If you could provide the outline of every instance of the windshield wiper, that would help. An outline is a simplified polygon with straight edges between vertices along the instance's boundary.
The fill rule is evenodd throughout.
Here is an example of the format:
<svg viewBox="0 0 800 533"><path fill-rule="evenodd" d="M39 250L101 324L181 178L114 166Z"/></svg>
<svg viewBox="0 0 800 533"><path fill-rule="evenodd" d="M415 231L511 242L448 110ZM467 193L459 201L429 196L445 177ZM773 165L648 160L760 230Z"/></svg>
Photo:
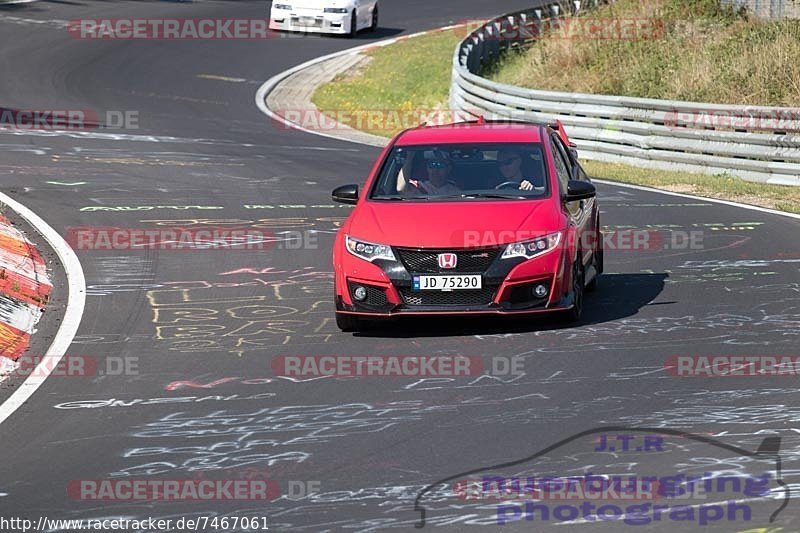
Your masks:
<svg viewBox="0 0 800 533"><path fill-rule="evenodd" d="M423 196L380 196L372 198L373 200L388 201L397 201L418 200L427 200L431 197Z"/></svg>

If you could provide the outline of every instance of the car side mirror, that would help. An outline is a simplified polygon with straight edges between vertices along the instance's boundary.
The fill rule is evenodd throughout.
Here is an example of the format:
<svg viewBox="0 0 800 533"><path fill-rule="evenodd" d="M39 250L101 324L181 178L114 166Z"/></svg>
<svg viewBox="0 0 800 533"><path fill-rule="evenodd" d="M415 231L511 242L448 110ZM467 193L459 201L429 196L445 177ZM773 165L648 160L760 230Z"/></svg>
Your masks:
<svg viewBox="0 0 800 533"><path fill-rule="evenodd" d="M596 195L596 189L594 185L586 181L570 180L568 183L567 192L565 199L566 202L570 202L583 200L595 197Z"/></svg>
<svg viewBox="0 0 800 533"><path fill-rule="evenodd" d="M357 204L359 195L358 185L354 184L341 186L333 190L332 195L332 199L336 202L347 204Z"/></svg>

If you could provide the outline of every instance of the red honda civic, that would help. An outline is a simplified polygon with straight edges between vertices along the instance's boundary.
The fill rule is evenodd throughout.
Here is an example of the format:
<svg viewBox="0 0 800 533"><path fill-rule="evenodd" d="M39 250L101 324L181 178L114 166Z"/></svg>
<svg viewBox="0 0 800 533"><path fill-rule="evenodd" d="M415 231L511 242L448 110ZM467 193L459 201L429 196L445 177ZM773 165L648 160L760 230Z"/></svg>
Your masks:
<svg viewBox="0 0 800 533"><path fill-rule="evenodd" d="M516 122L480 121L421 127L404 131L393 138L375 163L362 190L358 185L345 185L333 191L333 200L356 206L337 234L333 251L337 327L347 332L364 328L370 321L408 315L518 315L560 312L571 322L580 319L584 292L595 288L604 264L596 190L577 160L577 152L560 123L550 125Z"/></svg>

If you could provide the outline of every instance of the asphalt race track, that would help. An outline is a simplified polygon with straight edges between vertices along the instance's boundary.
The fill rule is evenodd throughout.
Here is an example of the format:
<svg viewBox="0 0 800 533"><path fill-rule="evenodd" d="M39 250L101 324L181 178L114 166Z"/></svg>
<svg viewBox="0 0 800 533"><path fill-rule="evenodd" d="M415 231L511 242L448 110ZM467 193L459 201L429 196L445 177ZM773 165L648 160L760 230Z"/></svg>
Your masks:
<svg viewBox="0 0 800 533"><path fill-rule="evenodd" d="M334 186L364 180L378 149L292 131L269 121L254 105L254 92L266 79L301 62L355 45L523 7L528 1L381 0L381 30L356 38L300 37L247 41L95 41L70 38L63 22L80 18L255 18L268 16L266 1L112 2L73 0L0 7L0 108L130 110L138 112L138 129L64 133L0 131L0 189L39 214L64 236L74 227L157 228L172 225L250 224L284 235L312 236L314 245L296 247L280 244L266 251L78 251L88 287L85 314L69 353L136 362L127 372L86 377L51 377L0 429L0 516L32 519L255 517L271 531L345 531L412 530L420 517L414 499L431 483L528 457L573 435L605 426L664 429L692 435L664 434L664 451L596 451L598 434L557 446L527 464L493 468L510 476L535 471L564 476L590 469L615 473L760 472L757 458L719 447L720 443L755 452L766 437L781 463L783 482L793 489L800 455L800 395L796 376L691 378L671 376L663 365L672 355L800 356L800 220L710 202L602 184L598 193L607 229L650 229L666 245L647 250L606 250L606 269L597 292L587 297L583 320L574 328L541 318L527 322L408 320L364 334L342 334L334 325L330 252L334 234L350 209L329 199ZM523 374L438 379L382 378L292 380L276 377L271 364L278 356L325 355L449 355L522 357ZM284 495L272 501L85 501L75 496L76 481L122 479L198 480L273 480ZM435 490L422 495L429 530L496 530L496 504L458 500ZM752 504L752 521L719 519L706 526L721 532L772 526L771 531L800 531L796 502L790 501L771 525L767 521L787 494L772 477L773 497L739 496ZM636 525L576 520L560 529L691 531L701 527L696 519ZM502 530L546 530L551 523L536 519L502 525ZM672 238L693 233L703 242L692 250L668 245ZM205 531L256 531L230 525Z"/></svg>

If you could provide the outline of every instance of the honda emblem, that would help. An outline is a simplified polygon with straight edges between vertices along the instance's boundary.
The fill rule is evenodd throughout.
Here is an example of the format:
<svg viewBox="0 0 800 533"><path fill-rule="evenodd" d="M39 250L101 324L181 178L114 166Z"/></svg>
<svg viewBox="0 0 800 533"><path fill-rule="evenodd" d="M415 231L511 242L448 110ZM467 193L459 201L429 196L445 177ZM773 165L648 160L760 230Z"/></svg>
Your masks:
<svg viewBox="0 0 800 533"><path fill-rule="evenodd" d="M457 264L457 255L453 253L444 253L438 255L438 264L440 268L445 269L452 269L456 268Z"/></svg>

